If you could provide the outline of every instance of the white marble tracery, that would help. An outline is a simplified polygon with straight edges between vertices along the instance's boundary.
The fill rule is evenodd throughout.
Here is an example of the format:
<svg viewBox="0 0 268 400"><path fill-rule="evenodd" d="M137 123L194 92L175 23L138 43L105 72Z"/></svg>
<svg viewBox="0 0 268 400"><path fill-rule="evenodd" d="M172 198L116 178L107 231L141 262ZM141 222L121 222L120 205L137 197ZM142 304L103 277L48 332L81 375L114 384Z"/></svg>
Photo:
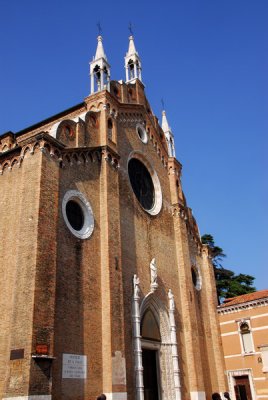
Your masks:
<svg viewBox="0 0 268 400"><path fill-rule="evenodd" d="M143 372L142 359L142 346L150 347L150 343L143 343L141 335L141 322L143 317L148 310L152 312L159 327L161 338L161 343L157 344L159 359L159 365L160 369L159 374L159 388L161 391L161 400L181 400L181 393L180 374L178 358L176 333L175 312L175 305L174 296L171 290L168 291L167 299L169 304L168 311L156 294L155 289L150 291L143 299L139 306L140 298L140 287L139 289L140 279L134 274L133 281L132 315L134 358L135 362L136 396L136 400L144 400ZM151 346L156 348L153 342Z"/></svg>
<svg viewBox="0 0 268 400"><path fill-rule="evenodd" d="M178 359L177 345L176 332L176 326L174 313L175 311L175 307L174 296L170 288L168 293L169 301L169 312L170 330L171 342L172 350L173 372L174 379L175 395L175 399L177 400L181 400L181 392L180 375Z"/></svg>
<svg viewBox="0 0 268 400"><path fill-rule="evenodd" d="M132 321L133 335L134 357L135 366L136 392L136 400L144 400L144 391L143 378L142 355L140 329L141 319L140 321L139 292L140 292L139 285L139 278L134 274L133 281L133 288L132 311Z"/></svg>

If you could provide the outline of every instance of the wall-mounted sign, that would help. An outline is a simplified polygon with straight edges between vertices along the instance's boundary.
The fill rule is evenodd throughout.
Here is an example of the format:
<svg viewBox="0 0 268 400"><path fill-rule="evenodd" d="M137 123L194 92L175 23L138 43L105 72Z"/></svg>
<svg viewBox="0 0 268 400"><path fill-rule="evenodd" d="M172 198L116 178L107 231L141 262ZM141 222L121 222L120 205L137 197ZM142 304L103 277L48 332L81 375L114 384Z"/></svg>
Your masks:
<svg viewBox="0 0 268 400"><path fill-rule="evenodd" d="M62 378L65 379L86 379L87 377L87 356L83 355L69 354L63 354L62 371Z"/></svg>
<svg viewBox="0 0 268 400"><path fill-rule="evenodd" d="M13 349L12 351L11 349L10 356L10 360L12 360L23 359L24 357L24 349Z"/></svg>
<svg viewBox="0 0 268 400"><path fill-rule="evenodd" d="M37 344L36 347L36 354L41 355L48 355L48 345L44 344Z"/></svg>

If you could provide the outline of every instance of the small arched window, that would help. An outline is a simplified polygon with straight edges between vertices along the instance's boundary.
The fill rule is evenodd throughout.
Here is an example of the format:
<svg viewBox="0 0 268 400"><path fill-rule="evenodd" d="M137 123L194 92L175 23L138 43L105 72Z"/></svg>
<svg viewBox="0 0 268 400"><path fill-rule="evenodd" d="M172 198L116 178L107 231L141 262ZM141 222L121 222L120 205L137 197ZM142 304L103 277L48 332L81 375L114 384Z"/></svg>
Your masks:
<svg viewBox="0 0 268 400"><path fill-rule="evenodd" d="M242 347L243 353L251 353L255 350L253 348L253 344L251 332L249 324L246 322L242 322L240 325L240 332L242 344Z"/></svg>
<svg viewBox="0 0 268 400"><path fill-rule="evenodd" d="M108 125L108 137L111 141L113 138L113 123L111 119L112 118L109 118L107 123Z"/></svg>
<svg viewBox="0 0 268 400"><path fill-rule="evenodd" d="M135 77L134 70L134 64L133 60L130 59L128 63L129 74L129 78L130 80L134 78Z"/></svg>

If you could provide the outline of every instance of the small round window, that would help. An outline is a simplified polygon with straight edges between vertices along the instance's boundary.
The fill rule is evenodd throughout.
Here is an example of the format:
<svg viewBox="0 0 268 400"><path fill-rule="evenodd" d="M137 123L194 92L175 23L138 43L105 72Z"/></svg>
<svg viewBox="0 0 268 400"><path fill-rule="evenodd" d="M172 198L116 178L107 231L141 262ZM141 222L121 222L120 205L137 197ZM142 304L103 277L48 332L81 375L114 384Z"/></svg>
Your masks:
<svg viewBox="0 0 268 400"><path fill-rule="evenodd" d="M62 202L62 209L64 220L67 226L73 235L81 239L85 239L91 236L94 228L94 219L92 209L90 204L84 195L78 191L70 190L65 195Z"/></svg>
<svg viewBox="0 0 268 400"><path fill-rule="evenodd" d="M194 266L193 265L191 269L192 281L194 285L197 290L201 290L202 283L201 280L200 274L198 268L197 268Z"/></svg>
<svg viewBox="0 0 268 400"><path fill-rule="evenodd" d="M148 136L146 131L143 125L141 124L137 124L136 129L138 135L141 141L145 144L148 142Z"/></svg>

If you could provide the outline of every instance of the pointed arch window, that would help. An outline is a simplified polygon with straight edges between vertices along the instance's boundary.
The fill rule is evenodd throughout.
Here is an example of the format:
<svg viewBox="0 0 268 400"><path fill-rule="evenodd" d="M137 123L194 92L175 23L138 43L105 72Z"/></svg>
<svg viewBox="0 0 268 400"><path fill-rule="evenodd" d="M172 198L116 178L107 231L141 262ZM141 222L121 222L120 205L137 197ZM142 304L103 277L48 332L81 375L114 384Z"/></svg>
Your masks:
<svg viewBox="0 0 268 400"><path fill-rule="evenodd" d="M134 79L135 75L134 67L134 63L132 59L130 59L128 63L129 77L130 81L132 79Z"/></svg>

